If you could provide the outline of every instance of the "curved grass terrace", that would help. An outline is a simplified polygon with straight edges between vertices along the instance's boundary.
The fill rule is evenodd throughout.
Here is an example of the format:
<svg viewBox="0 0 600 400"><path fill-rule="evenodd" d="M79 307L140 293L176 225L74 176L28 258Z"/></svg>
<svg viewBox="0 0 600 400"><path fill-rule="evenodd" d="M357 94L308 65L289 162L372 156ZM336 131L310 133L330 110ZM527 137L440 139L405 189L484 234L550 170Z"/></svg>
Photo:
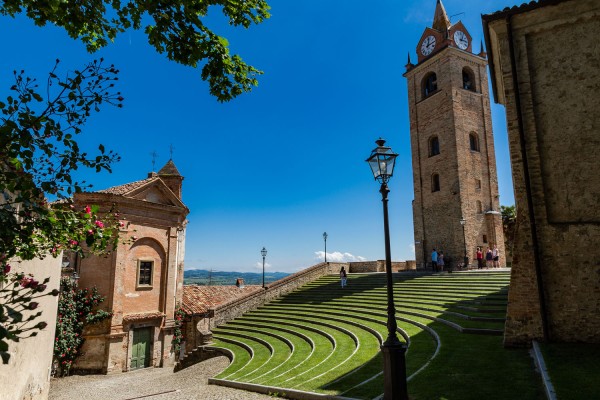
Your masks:
<svg viewBox="0 0 600 400"><path fill-rule="evenodd" d="M383 393L382 357L379 347L387 335L385 274L349 274L347 287L342 289L337 276L325 276L304 286L298 290L263 306L213 330L216 347L227 349L232 355L232 364L210 382L223 385L248 384L247 388L297 399L293 390L358 399L377 399ZM399 339L408 344L406 359L410 399L543 399L541 385L526 350L507 350L502 347L502 337L510 273L502 271L487 271L426 275L403 273L394 274L394 290Z"/></svg>

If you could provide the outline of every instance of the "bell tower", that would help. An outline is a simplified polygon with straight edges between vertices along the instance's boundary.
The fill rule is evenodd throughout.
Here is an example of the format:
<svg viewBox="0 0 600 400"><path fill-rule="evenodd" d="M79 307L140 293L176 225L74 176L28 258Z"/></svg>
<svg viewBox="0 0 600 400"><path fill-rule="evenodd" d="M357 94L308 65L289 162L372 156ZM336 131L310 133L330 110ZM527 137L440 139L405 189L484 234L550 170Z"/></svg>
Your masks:
<svg viewBox="0 0 600 400"><path fill-rule="evenodd" d="M429 262L432 250L443 251L446 259L451 258L454 266L463 262L465 251L471 265L476 265L476 248L498 247L500 254L500 266L506 266L501 216L499 212L499 198L487 74L487 57L483 49L477 54L473 54L472 37L461 21L451 24L441 0L437 0L432 26L425 29L416 46L417 64L412 64L409 57L403 77L407 78L414 191L413 210L416 261L419 267Z"/></svg>

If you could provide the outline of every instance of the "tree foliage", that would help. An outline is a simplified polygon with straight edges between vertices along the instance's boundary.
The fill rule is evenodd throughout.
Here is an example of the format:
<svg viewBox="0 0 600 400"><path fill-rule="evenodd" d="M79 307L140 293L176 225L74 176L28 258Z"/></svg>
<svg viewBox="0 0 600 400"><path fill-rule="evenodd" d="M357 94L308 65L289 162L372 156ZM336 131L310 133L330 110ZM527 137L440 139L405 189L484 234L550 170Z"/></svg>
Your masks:
<svg viewBox="0 0 600 400"><path fill-rule="evenodd" d="M503 231L505 240L505 244L508 254L512 256L515 235L516 221L516 209L514 205L509 206L501 206L501 211L503 227Z"/></svg>
<svg viewBox="0 0 600 400"><path fill-rule="evenodd" d="M54 349L54 357L58 364L59 375L62 376L68 375L72 366L75 361L81 354L81 349L84 342L83 333L86 326L100 322L111 317L112 314L103 310L98 310L97 306L105 300L104 297L100 296L96 287L79 289L76 283L66 277L61 280L61 291L58 304L58 310Z"/></svg>
<svg viewBox="0 0 600 400"><path fill-rule="evenodd" d="M88 231L110 223L96 221L91 208L84 213L69 206L69 200L73 193L79 192L90 186L74 179L73 172L83 167L96 171L111 170L111 164L119 159L115 153L107 152L101 144L96 155L91 155L81 149L75 139L75 135L81 133L82 127L92 112L99 111L102 104L110 104L120 107L123 99L113 88L118 71L112 66L104 66L102 61L95 61L61 79L56 74L56 68L49 74L46 95L40 95L37 80L25 76L23 71L14 73L15 83L11 88L13 95L7 97L6 101L0 101L0 193L4 196L0 201L0 253L3 259L9 259L15 256L25 259L42 258L49 252L56 253L57 249L69 247L77 251L83 250L80 245L86 242L91 245L98 244L97 250L104 250L107 238L101 231L100 236L93 234L99 241L87 240ZM54 196L63 203L55 207L48 207L45 194Z"/></svg>
<svg viewBox="0 0 600 400"><path fill-rule="evenodd" d="M45 1L31 0L5 0L0 5L0 14L11 16L24 14L40 26L50 23L65 29L72 38L82 40L89 52L94 52L106 45L127 29L144 30L150 44L160 53L166 55L168 59L187 66L197 67L200 62L204 62L201 74L202 79L209 82L210 93L220 101L228 101L243 93L249 91L258 84L256 77L262 72L244 62L240 56L230 54L228 41L208 28L203 22L209 11L210 5L220 9L232 26L247 28L253 24L260 23L269 17L269 7L265 0L183 0L161 1L131 0L127 1L115 0L90 0L74 1L52 0Z"/></svg>
<svg viewBox="0 0 600 400"><path fill-rule="evenodd" d="M8 343L34 335L46 326L45 322L33 324L40 312L26 318L22 311L35 309L33 299L45 292L47 280L40 284L34 276L11 272L10 259L17 258L28 260L60 255L63 250L70 250L84 256L89 253L104 254L118 243L118 231L124 224L115 210L100 210L93 205L77 210L71 203L71 195L90 186L75 179L73 173L80 168L87 168L94 171L111 170L111 164L118 160L118 156L100 145L97 153L92 155L80 149L75 138L91 114L100 110L100 106L106 104L120 107L124 98L113 88L119 72L112 66L105 66L101 60L92 62L62 78L57 75L57 66L49 73L45 94L41 94L36 80L26 76L24 71L14 73L15 83L10 89L12 93L0 105L0 288L0 351L3 362L8 362ZM54 196L57 200L51 207L47 202L46 195Z"/></svg>

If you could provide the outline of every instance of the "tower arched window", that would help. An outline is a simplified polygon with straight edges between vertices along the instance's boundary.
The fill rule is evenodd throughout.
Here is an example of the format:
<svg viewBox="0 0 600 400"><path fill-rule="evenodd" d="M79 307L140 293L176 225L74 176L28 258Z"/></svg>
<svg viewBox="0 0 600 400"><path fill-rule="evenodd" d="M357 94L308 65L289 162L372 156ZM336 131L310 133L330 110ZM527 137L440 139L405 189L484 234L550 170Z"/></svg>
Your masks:
<svg viewBox="0 0 600 400"><path fill-rule="evenodd" d="M475 76L473 72L470 68L466 67L464 67L462 71L463 87L463 89L469 90L475 92L476 90L475 80Z"/></svg>
<svg viewBox="0 0 600 400"><path fill-rule="evenodd" d="M424 77L422 84L423 98L430 96L433 92L437 91L437 77L435 73L431 72Z"/></svg>
<svg viewBox="0 0 600 400"><path fill-rule="evenodd" d="M432 192L435 192L440 191L440 181L439 174L436 173L432 175L431 182Z"/></svg>
<svg viewBox="0 0 600 400"><path fill-rule="evenodd" d="M478 136L476 133L472 132L469 134L469 138L470 150L473 151L479 152L480 151L479 140Z"/></svg>
<svg viewBox="0 0 600 400"><path fill-rule="evenodd" d="M440 149L439 138L436 136L434 136L429 139L429 157L434 156L440 154Z"/></svg>
<svg viewBox="0 0 600 400"><path fill-rule="evenodd" d="M483 212L482 205L481 201L478 200L476 203L477 212L478 214L482 214Z"/></svg>

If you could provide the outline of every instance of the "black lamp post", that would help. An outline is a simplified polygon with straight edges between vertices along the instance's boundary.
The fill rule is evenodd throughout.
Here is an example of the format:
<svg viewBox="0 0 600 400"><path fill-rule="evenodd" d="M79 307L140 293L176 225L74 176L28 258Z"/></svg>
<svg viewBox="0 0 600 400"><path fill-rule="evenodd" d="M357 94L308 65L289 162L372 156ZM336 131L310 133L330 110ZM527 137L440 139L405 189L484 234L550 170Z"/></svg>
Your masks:
<svg viewBox="0 0 600 400"><path fill-rule="evenodd" d="M325 232L324 231L323 236L325 249L324 256L324 261L326 264L327 260L327 257L326 246L328 234Z"/></svg>
<svg viewBox="0 0 600 400"><path fill-rule="evenodd" d="M464 258L463 262L464 264L464 268L468 268L469 260L468 256L467 255L467 249L465 231L466 220L463 216L462 218L461 216L460 223L462 226L463 235L464 251Z"/></svg>
<svg viewBox="0 0 600 400"><path fill-rule="evenodd" d="M263 259L262 282L262 287L265 288L265 260L267 253L267 251L265 247L263 247L261 251L261 254Z"/></svg>
<svg viewBox="0 0 600 400"><path fill-rule="evenodd" d="M388 336L381 348L384 360L384 400L408 400L405 357L406 347L398 338L396 333L397 327L393 294L393 287L388 214L388 197L389 189L387 183L392 176L397 154L393 153L390 147L384 147L385 141L381 138L376 141L377 146L366 161L370 166L375 179L381 183L380 192L382 196L384 220L385 247L386 259L387 297L387 322Z"/></svg>

